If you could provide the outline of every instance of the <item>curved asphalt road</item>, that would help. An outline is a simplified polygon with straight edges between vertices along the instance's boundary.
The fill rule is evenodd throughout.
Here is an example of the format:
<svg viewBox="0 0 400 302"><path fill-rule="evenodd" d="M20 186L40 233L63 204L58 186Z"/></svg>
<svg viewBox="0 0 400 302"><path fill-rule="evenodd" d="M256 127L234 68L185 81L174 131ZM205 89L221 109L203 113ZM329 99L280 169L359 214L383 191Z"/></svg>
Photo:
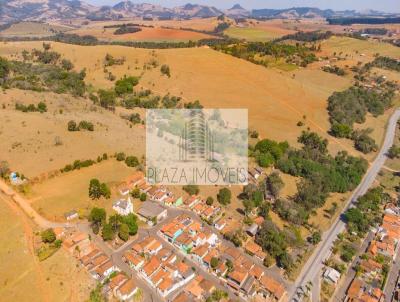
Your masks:
<svg viewBox="0 0 400 302"><path fill-rule="evenodd" d="M303 268L302 271L291 290L289 290L289 295L290 301L301 301L302 299L300 292L300 288L305 289L307 284L311 283L318 286L319 282L317 282L323 266L323 262L330 256L332 246L338 234L342 232L345 228L345 223L341 220L339 216L335 222L327 232L323 235L322 240ZM347 204L343 210L343 213L354 204L361 195L365 194L373 183L378 173L383 166L387 158L387 153L389 149L393 144L397 123L400 118L400 109L397 109L392 115L389 120L384 141L380 151L376 158L368 170L362 181L353 193ZM313 297L312 301L319 301L319 297ZM315 293L319 293L319 289L315 289Z"/></svg>

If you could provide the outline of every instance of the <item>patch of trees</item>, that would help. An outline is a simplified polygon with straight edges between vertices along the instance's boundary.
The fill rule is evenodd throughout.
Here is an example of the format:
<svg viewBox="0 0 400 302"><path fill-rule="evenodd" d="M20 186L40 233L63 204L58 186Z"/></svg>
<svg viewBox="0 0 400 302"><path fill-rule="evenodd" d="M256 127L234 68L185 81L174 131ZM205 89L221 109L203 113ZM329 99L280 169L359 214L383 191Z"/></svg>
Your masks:
<svg viewBox="0 0 400 302"><path fill-rule="evenodd" d="M35 57L37 62L45 64L56 64L60 58L61 56L60 54L54 51L51 51L47 50L41 51L37 49L34 49L32 52L33 56Z"/></svg>
<svg viewBox="0 0 400 302"><path fill-rule="evenodd" d="M97 179L91 179L89 185L89 197L92 199L98 199L102 197L109 199L111 196L111 192L109 188L106 183L102 183Z"/></svg>
<svg viewBox="0 0 400 302"><path fill-rule="evenodd" d="M19 111L25 112L38 112L42 113L47 112L47 107L46 103L42 102L39 102L37 105L33 104L25 105L20 103L16 103L15 105L15 109Z"/></svg>
<svg viewBox="0 0 400 302"><path fill-rule="evenodd" d="M190 195L197 195L200 191L199 186L197 185L186 185L181 188Z"/></svg>
<svg viewBox="0 0 400 302"><path fill-rule="evenodd" d="M94 131L94 127L93 123L89 122L85 120L80 121L78 125L74 120L72 120L68 122L67 129L72 132L75 131L86 130L90 131Z"/></svg>
<svg viewBox="0 0 400 302"><path fill-rule="evenodd" d="M400 17L382 17L377 18L367 17L346 17L340 18L328 18L327 20L330 25L342 25L363 24L391 24L400 23Z"/></svg>
<svg viewBox="0 0 400 302"><path fill-rule="evenodd" d="M104 59L104 65L105 67L117 65L123 65L125 61L125 59L124 57L120 58L115 58L110 54L107 53Z"/></svg>
<svg viewBox="0 0 400 302"><path fill-rule="evenodd" d="M275 258L279 266L289 271L293 268L293 261L291 257L287 252L288 244L288 239L284 232L280 231L278 227L269 220L265 220L255 238L256 243L260 245L268 254Z"/></svg>
<svg viewBox="0 0 400 302"><path fill-rule="evenodd" d="M251 62L259 65L268 66L268 60L265 59L266 56L272 56L275 60L280 59L284 59L288 63L294 64L305 67L309 64L317 60L317 58L312 49L299 43L295 45L277 43L273 42L249 42L247 43L242 43L226 44L222 43L213 45L214 49Z"/></svg>
<svg viewBox="0 0 400 302"><path fill-rule="evenodd" d="M203 104L202 106L201 103L197 100L193 102L191 102L185 103L184 106L185 109L201 109L203 108Z"/></svg>
<svg viewBox="0 0 400 302"><path fill-rule="evenodd" d="M378 56L370 63L371 65L376 67L381 68L392 70L400 72L400 61L389 57L379 56Z"/></svg>
<svg viewBox="0 0 400 302"><path fill-rule="evenodd" d="M390 201L390 196L384 192L382 187L371 188L366 194L358 198L354 208L350 208L344 215L344 218L347 224L347 227L350 233L357 233L358 236L363 237L369 230L372 226L380 224L382 222L382 218L381 207Z"/></svg>
<svg viewBox="0 0 400 302"><path fill-rule="evenodd" d="M8 77L10 70L10 68L8 60L2 57L0 57L0 85L4 85L2 84L5 83Z"/></svg>
<svg viewBox="0 0 400 302"><path fill-rule="evenodd" d="M114 34L116 35L120 35L130 33L134 33L142 31L142 29L140 27L123 24L119 28L115 30Z"/></svg>
<svg viewBox="0 0 400 302"><path fill-rule="evenodd" d="M366 153L376 150L376 145L372 138L368 136L368 131L358 132L353 131L353 123L364 123L367 112L368 112L376 116L383 114L385 110L392 106L392 102L394 95L394 90L389 86L382 85L383 89L370 89L354 86L342 92L336 92L331 95L328 100L328 109L331 125L330 134L336 137L349 138L354 139L356 149Z"/></svg>
<svg viewBox="0 0 400 302"><path fill-rule="evenodd" d="M335 74L339 76L344 76L346 73L344 69L337 66L323 66L322 69L323 71Z"/></svg>
<svg viewBox="0 0 400 302"><path fill-rule="evenodd" d="M265 183L266 181L266 188L269 193L275 198L278 198L280 193L280 192L284 186L284 183L278 172L274 172L267 176Z"/></svg>
<svg viewBox="0 0 400 302"><path fill-rule="evenodd" d="M378 146L373 138L369 136L369 133L373 130L369 129L363 129L365 130L361 130L353 131L352 138L354 141L354 145L357 150L362 152L365 154L372 152L376 152L378 150Z"/></svg>
<svg viewBox="0 0 400 302"><path fill-rule="evenodd" d="M82 35L82 36L75 34L59 33L52 38L53 41L58 42L71 44L87 46L93 45L97 45L99 44L99 40L95 37L90 35Z"/></svg>
<svg viewBox="0 0 400 302"><path fill-rule="evenodd" d="M124 76L125 77L115 82L115 91L118 96L125 95L123 94L128 94L133 92L133 87L137 86L139 82L139 78L131 76L128 77Z"/></svg>
<svg viewBox="0 0 400 302"><path fill-rule="evenodd" d="M219 203L223 205L227 205L230 204L232 195L231 191L227 188L223 188L221 189L220 189L217 195L217 199Z"/></svg>
<svg viewBox="0 0 400 302"><path fill-rule="evenodd" d="M366 159L358 158L349 155L344 151L339 152L335 157L330 156L327 150L328 143L327 140L322 138L315 133L303 132L298 141L303 144L302 149L298 150L290 148L288 150L277 163L277 167L282 171L291 175L304 177L298 185L298 192L293 200L302 206L308 212L323 205L330 192L337 192L342 193L353 190L360 182L368 166Z"/></svg>
<svg viewBox="0 0 400 302"><path fill-rule="evenodd" d="M75 170L78 170L82 168L89 167L96 163L97 162L98 163L104 160L106 160L109 158L108 157L107 153L102 154L104 155L98 156L96 161L90 159L88 160L75 160L72 164L68 164L63 168L59 170L62 172L67 172Z"/></svg>
<svg viewBox="0 0 400 302"><path fill-rule="evenodd" d="M228 29L230 26L230 24L226 22L222 22L218 24L214 29L214 33L221 33Z"/></svg>
<svg viewBox="0 0 400 302"><path fill-rule="evenodd" d="M121 118L125 119L129 121L133 124L135 125L141 123L142 121L139 113L133 113L128 115L122 114L121 113Z"/></svg>
<svg viewBox="0 0 400 302"><path fill-rule="evenodd" d="M267 139L265 139L258 142L255 146L253 150L250 150L250 155L255 158L259 166L264 167L268 167L274 165L283 155L287 150L289 146L287 142L280 142L280 143Z"/></svg>
<svg viewBox="0 0 400 302"><path fill-rule="evenodd" d="M314 42L316 41L329 39L333 34L330 30L325 32L321 31L317 31L305 32L301 31L293 34L286 35L276 40L277 41L292 40L306 42Z"/></svg>
<svg viewBox="0 0 400 302"><path fill-rule="evenodd" d="M388 153L388 157L392 159L400 158L400 147L395 145L394 145L389 149Z"/></svg>
<svg viewBox="0 0 400 302"><path fill-rule="evenodd" d="M371 35L386 35L388 33L388 29L384 28L366 28L362 30L363 33Z"/></svg>
<svg viewBox="0 0 400 302"><path fill-rule="evenodd" d="M8 61L8 75L3 82L3 87L16 88L26 90L43 91L48 90L57 93L69 93L75 96L83 96L86 88L84 80L86 73L84 70L78 73L73 71L68 71L58 66L50 64L36 64L14 61Z"/></svg>
<svg viewBox="0 0 400 302"><path fill-rule="evenodd" d="M89 167L95 164L96 162L93 160L89 159L90 160L76 160L71 164L67 164L63 169L62 167L61 172L67 172L75 170L78 170L82 168Z"/></svg>
<svg viewBox="0 0 400 302"><path fill-rule="evenodd" d="M91 226L94 233L97 234L101 231L102 238L106 241L114 239L115 235L119 234L117 235L124 241L126 241L130 238L128 237L137 234L138 228L137 217L132 213L125 216L122 216L118 214L109 217L107 222L107 215L105 209L96 207L91 210L89 217L89 221L91 222Z"/></svg>

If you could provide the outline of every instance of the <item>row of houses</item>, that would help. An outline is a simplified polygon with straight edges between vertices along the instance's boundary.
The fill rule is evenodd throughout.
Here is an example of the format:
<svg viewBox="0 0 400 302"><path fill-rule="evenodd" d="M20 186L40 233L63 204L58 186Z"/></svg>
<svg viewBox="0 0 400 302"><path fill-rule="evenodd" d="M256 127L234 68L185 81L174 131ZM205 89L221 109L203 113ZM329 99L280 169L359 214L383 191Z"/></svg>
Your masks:
<svg viewBox="0 0 400 302"><path fill-rule="evenodd" d="M195 274L191 267L184 263L184 261L180 261L173 251L163 246L160 241L153 237L148 237L143 240L133 245L132 248L124 253L123 259L131 268L137 272L139 276L147 282L150 286L154 288L161 297L165 297L190 282L195 276Z"/></svg>
<svg viewBox="0 0 400 302"><path fill-rule="evenodd" d="M188 254L194 249L201 246L206 245L213 247L217 245L219 241L218 236L204 227L200 222L196 221L186 214L182 214L175 218L170 223L166 224L161 228L160 232L163 237L169 242L174 245L182 251L187 254Z"/></svg>
<svg viewBox="0 0 400 302"><path fill-rule="evenodd" d="M358 262L358 269L361 273L354 279L348 289L345 301L347 302L360 301L381 302L385 300L385 296L381 289L381 285L384 280L384 268L382 262L377 259L386 259L386 262L393 262L399 249L400 233L400 208L390 203L385 209L382 224L377 230L374 238L369 245L367 252L367 258Z"/></svg>
<svg viewBox="0 0 400 302"><path fill-rule="evenodd" d="M203 225L186 214L182 214L160 229L160 233L165 239L202 266L205 270L221 279L235 292L245 298L258 297L268 301L286 301L287 297L285 288L277 281L264 274L264 269L242 254L237 248L224 246L219 240L217 235L206 229ZM207 286L201 289L194 283L208 284L208 282L197 278L191 282L191 286L187 286L180 296L189 296L193 300L204 298L204 295L209 295L213 288ZM247 252L260 260L264 260L265 254L260 246L250 241L243 247Z"/></svg>
<svg viewBox="0 0 400 302"><path fill-rule="evenodd" d="M136 285L133 279L128 278L125 274L121 273L119 268L113 263L111 259L100 250L95 244L91 242L87 234L82 232L73 231L69 232L62 228L55 228L54 231L56 235L57 239L63 239L63 248L78 259L79 263L88 271L91 276L99 282L105 284L104 291L107 295L115 297L121 301L129 301L139 289Z"/></svg>

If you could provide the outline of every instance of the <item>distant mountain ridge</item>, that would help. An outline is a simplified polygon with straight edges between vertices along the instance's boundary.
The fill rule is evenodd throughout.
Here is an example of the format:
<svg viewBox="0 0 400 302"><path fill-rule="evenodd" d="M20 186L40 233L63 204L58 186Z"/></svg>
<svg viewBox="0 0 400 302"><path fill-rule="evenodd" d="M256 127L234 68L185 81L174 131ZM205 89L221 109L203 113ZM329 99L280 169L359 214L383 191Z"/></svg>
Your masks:
<svg viewBox="0 0 400 302"><path fill-rule="evenodd" d="M339 11L334 11L329 9L323 10L317 8L307 7L299 7L283 9L257 9L250 11L245 9L239 4L234 5L233 7L224 11L212 6L201 5L197 4L188 4L181 6L172 8L168 8L158 5L146 3L137 3L127 0L118 3L112 6L104 6L100 7L88 4L79 0L0 0L0 23L6 23L27 20L41 21L64 20L80 18L85 18L93 20L115 20L127 18L185 19L215 17L224 14L232 18L243 18L247 17L266 18L329 18L337 16L344 17L350 17L370 15L378 16L386 14L370 10L363 12L357 12L353 10Z"/></svg>

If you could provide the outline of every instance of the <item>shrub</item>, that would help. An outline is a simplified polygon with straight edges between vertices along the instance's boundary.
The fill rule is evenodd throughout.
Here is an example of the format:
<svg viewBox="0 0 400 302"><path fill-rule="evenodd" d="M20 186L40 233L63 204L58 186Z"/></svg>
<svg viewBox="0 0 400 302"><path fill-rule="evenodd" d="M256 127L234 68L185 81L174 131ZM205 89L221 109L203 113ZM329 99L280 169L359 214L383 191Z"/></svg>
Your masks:
<svg viewBox="0 0 400 302"><path fill-rule="evenodd" d="M127 166L131 167L135 167L139 165L139 161L138 161L137 157L133 156L128 156L127 158L126 156L125 162Z"/></svg>
<svg viewBox="0 0 400 302"><path fill-rule="evenodd" d="M166 76L171 77L170 71L170 67L169 66L164 64L165 65L162 65L160 70L163 75L168 75Z"/></svg>
<svg viewBox="0 0 400 302"><path fill-rule="evenodd" d="M117 81L116 80L115 86L115 90L116 94L120 96L124 94L132 93L133 91L133 87L134 87L139 84L139 79L136 77L131 77L133 76L127 77L125 76L124 78Z"/></svg>
<svg viewBox="0 0 400 302"><path fill-rule="evenodd" d="M124 161L126 158L126 156L124 152L120 152L118 153L117 153L115 157L116 157L117 161Z"/></svg>
<svg viewBox="0 0 400 302"><path fill-rule="evenodd" d="M51 243L55 241L56 240L56 236L53 229L49 228L44 231L41 232L41 238L43 242L47 243Z"/></svg>
<svg viewBox="0 0 400 302"><path fill-rule="evenodd" d="M68 131L77 131L80 129L77 126L76 122L72 120L68 122Z"/></svg>
<svg viewBox="0 0 400 302"><path fill-rule="evenodd" d="M190 195L196 195L198 194L200 190L198 186L196 185L184 185L182 189Z"/></svg>
<svg viewBox="0 0 400 302"><path fill-rule="evenodd" d="M218 195L217 193L217 198L218 202L222 204L222 205L226 205L230 204L231 200L231 191L227 188L222 188L221 190L220 188Z"/></svg>

